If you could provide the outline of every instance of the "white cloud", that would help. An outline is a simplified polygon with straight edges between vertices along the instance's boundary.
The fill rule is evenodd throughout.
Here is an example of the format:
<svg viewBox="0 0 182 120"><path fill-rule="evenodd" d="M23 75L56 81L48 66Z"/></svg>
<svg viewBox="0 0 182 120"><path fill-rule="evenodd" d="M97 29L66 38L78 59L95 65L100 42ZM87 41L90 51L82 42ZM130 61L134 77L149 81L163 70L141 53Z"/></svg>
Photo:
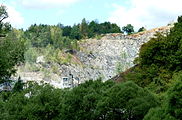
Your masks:
<svg viewBox="0 0 182 120"><path fill-rule="evenodd" d="M13 27L20 28L24 23L24 19L21 14L21 13L17 11L14 7L8 6L6 4L8 15L10 16L4 21L6 22L10 22L10 23Z"/></svg>
<svg viewBox="0 0 182 120"><path fill-rule="evenodd" d="M119 24L121 27L126 25L127 24L131 24L137 29L138 29L143 26L148 28L148 29L152 28L166 25L170 22L174 21L180 15L182 15L182 6L181 8L182 1L180 0L131 0L130 2L130 6L123 6L115 4L113 4L113 7L116 9L110 13L109 21Z"/></svg>
<svg viewBox="0 0 182 120"><path fill-rule="evenodd" d="M80 0L19 0L20 4L27 8L38 9L48 8L59 7L63 7L68 6Z"/></svg>

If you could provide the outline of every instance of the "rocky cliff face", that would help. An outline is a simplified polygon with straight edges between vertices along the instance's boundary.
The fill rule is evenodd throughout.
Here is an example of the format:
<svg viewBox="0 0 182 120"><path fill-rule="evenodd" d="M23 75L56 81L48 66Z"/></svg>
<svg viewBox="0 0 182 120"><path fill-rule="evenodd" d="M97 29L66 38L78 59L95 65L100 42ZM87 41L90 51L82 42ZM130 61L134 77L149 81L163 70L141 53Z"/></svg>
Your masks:
<svg viewBox="0 0 182 120"><path fill-rule="evenodd" d="M142 44L146 42L152 37L154 37L155 32L160 32L164 33L169 32L170 28L170 26L166 26L168 27L163 27L154 29L147 31L131 35L117 34L108 34L103 37L99 40L95 39L88 39L80 42L80 51L67 51L65 52L70 52L71 55L72 53L72 57L76 62L78 64L64 64L60 65L55 63L58 68L58 72L56 73L49 71L49 67L46 68L49 73L49 76L45 76L42 72L18 72L18 76L21 76L22 79L26 81L33 80L40 81L42 80L50 83L57 87L62 88L67 87L71 87L87 80L93 79L94 80L100 77L104 80L103 81L107 80L111 78L117 74L117 72L120 72L125 70L133 66L133 61L138 55L139 50ZM40 62L37 63L38 66L43 67L41 63L41 62L45 61L39 59Z"/></svg>

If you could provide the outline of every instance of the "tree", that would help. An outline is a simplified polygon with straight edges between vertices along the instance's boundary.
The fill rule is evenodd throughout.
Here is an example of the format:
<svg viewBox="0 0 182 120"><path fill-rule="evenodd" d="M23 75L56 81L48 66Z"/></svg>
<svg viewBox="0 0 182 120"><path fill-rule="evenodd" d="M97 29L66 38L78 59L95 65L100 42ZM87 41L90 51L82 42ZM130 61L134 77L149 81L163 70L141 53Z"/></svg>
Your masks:
<svg viewBox="0 0 182 120"><path fill-rule="evenodd" d="M23 82L20 77L19 77L17 82L15 84L13 88L14 93L15 92L19 92L23 90L24 83Z"/></svg>
<svg viewBox="0 0 182 120"><path fill-rule="evenodd" d="M142 32L147 30L143 27L142 27L140 28L139 28L138 32Z"/></svg>
<svg viewBox="0 0 182 120"><path fill-rule="evenodd" d="M63 30L63 36L66 36L72 39L76 39L78 40L84 38L84 39L87 38L95 37L95 36L108 33L120 33L122 32L120 28L117 24L108 22L101 23L99 24L97 20L89 22L87 22L85 18L83 19L82 19L81 23L77 24L76 26L76 23L73 27L69 26L65 26L61 24L56 25Z"/></svg>
<svg viewBox="0 0 182 120"><path fill-rule="evenodd" d="M60 89L56 89L49 85L43 84L44 85L39 85L35 83L30 83L27 83L26 88L22 91L16 92L9 96L9 97L6 101L2 102L4 101L1 102L1 98L0 99L0 103L4 104L3 105L3 106L0 105L3 112L0 113L0 118L4 120L21 120L25 119L29 120L34 119L43 120L48 120L59 119L59 109L60 111L59 105L62 104L62 100L64 92L64 91Z"/></svg>
<svg viewBox="0 0 182 120"><path fill-rule="evenodd" d="M160 107L156 107L158 108L153 108L149 110L149 111L145 116L143 120L178 120L176 119L172 116L170 114L166 113L165 109L164 109Z"/></svg>
<svg viewBox="0 0 182 120"><path fill-rule="evenodd" d="M136 85L135 83L129 81L127 82L118 84L107 90L106 96L101 99L103 100L100 100L97 107L97 111L100 116L100 118L110 120L142 120L143 118L150 108L156 107L158 105L158 101L156 99L151 93L144 89Z"/></svg>
<svg viewBox="0 0 182 120"><path fill-rule="evenodd" d="M39 25L33 24L35 25L31 25L28 29L28 30L25 31L25 35L26 39L28 39L31 43L33 47L45 47L50 44L52 44L51 37L50 27L49 25L45 25L41 24Z"/></svg>
<svg viewBox="0 0 182 120"><path fill-rule="evenodd" d="M82 37L84 38L88 37L88 31L89 33L88 28L88 24L85 18L84 18L81 23L80 26L80 32Z"/></svg>
<svg viewBox="0 0 182 120"><path fill-rule="evenodd" d="M125 25L127 26L122 27L122 30L128 34L132 34L134 31L134 27L130 24Z"/></svg>
<svg viewBox="0 0 182 120"><path fill-rule="evenodd" d="M182 98L181 93L182 95L182 72L180 72L175 75L174 76L173 81L174 81L173 83L167 92L167 93L163 102L162 102L160 107L154 108L149 111L146 115L144 119L145 120L181 120L182 118L182 101L181 103Z"/></svg>
<svg viewBox="0 0 182 120"><path fill-rule="evenodd" d="M90 22L88 28L89 26L89 32L88 37L93 37L98 34L99 34L99 25L96 21L92 21Z"/></svg>
<svg viewBox="0 0 182 120"><path fill-rule="evenodd" d="M6 7L2 5L0 7L0 22L1 24L3 20L7 18L8 18L8 14L6 10Z"/></svg>
<svg viewBox="0 0 182 120"><path fill-rule="evenodd" d="M70 35L70 38L73 39L77 39L78 40L82 38L81 33L79 27L79 23L78 25L74 25L72 28Z"/></svg>
<svg viewBox="0 0 182 120"><path fill-rule="evenodd" d="M177 18L178 23L182 23L182 16L178 16L178 20Z"/></svg>
<svg viewBox="0 0 182 120"><path fill-rule="evenodd" d="M75 119L84 120L95 120L99 119L100 116L98 116L96 108L98 103L104 95L105 91L114 85L114 82L110 81L108 81L104 83L100 80L92 81L91 79L90 81L86 81L85 83L80 85L80 86L73 88L73 90L67 93L63 101L62 111L60 112L61 118L61 119L66 120L77 120Z"/></svg>
<svg viewBox="0 0 182 120"><path fill-rule="evenodd" d="M7 17L8 19L8 14L6 10L6 7L2 5L0 7L0 37L5 37L5 34L11 30L11 25L8 23L7 22L5 23L2 21L5 20Z"/></svg>
<svg viewBox="0 0 182 120"><path fill-rule="evenodd" d="M100 25L99 24L100 34L103 34L110 33L111 27L111 23L109 22L106 22L102 23Z"/></svg>
<svg viewBox="0 0 182 120"><path fill-rule="evenodd" d="M140 49L139 56L136 60L137 60L137 64L134 68L133 72L131 72L127 75L126 79L135 81L138 85L142 87L146 87L150 88L154 92L159 94L160 93L165 92L167 91L172 80L171 77L172 79L173 74L182 70L182 61L181 63L182 57L182 50L181 52L182 46L182 21L181 23L182 16L181 16L179 17L178 18L178 22L174 24L174 27L170 29L170 32L165 34L164 36L164 33L156 33L155 37L150 39L147 43L143 44Z"/></svg>
<svg viewBox="0 0 182 120"><path fill-rule="evenodd" d="M166 111L172 116L178 120L181 120L182 118L182 95L181 97L182 91L182 72L179 72L174 79L175 79L176 82L175 82L169 90L168 93L167 102L166 100L167 104Z"/></svg>
<svg viewBox="0 0 182 120"><path fill-rule="evenodd" d="M69 38L71 33L72 27L71 26L66 26L62 28L63 32L63 36L68 36Z"/></svg>
<svg viewBox="0 0 182 120"><path fill-rule="evenodd" d="M50 30L52 45L53 45L55 49L56 48L62 49L64 45L64 43L63 39L64 39L62 35L62 31L61 28L60 28L56 26L50 26Z"/></svg>
<svg viewBox="0 0 182 120"><path fill-rule="evenodd" d="M6 28L7 26L2 21L8 17L5 6L1 6L0 9L0 44L0 83L7 81L9 81L12 74L14 74L16 72L16 68L15 70L14 66L20 63L24 60L24 41L21 36L17 36L16 31L17 30L7 31L10 29L8 25L8 28Z"/></svg>
<svg viewBox="0 0 182 120"><path fill-rule="evenodd" d="M11 75L15 73L16 72L16 68L15 70L14 66L24 61L24 41L17 39L16 34L12 32L8 34L7 37L3 38L0 38L0 83L10 80Z"/></svg>

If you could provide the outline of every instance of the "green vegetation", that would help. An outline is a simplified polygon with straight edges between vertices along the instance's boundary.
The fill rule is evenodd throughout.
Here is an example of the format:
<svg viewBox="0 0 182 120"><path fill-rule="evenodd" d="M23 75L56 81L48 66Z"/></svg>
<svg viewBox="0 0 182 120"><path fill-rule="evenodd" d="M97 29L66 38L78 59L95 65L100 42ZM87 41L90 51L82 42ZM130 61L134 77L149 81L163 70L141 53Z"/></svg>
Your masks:
<svg viewBox="0 0 182 120"><path fill-rule="evenodd" d="M167 120L182 120L182 37L182 16L178 17L178 21L170 31L171 32L164 35L158 33L156 36L142 46L140 50L139 57L135 59L136 66L130 69L122 75L123 82L117 83L110 80L105 82L100 79L94 81L90 80L72 89L58 89L46 84L40 83L39 85L33 82L23 83L20 78L19 78L12 91L0 91L0 119L5 120L88 120ZM72 59L72 54L63 54L62 50L69 49L78 49L77 40L83 38L88 38L100 34L119 31L118 27L114 24L107 22L99 24L97 22L93 21L89 23L83 18L82 23L77 25L64 27L60 24L58 26L42 25L32 25L27 31L13 29L8 23L1 22L8 17L5 6L1 6L0 9L0 83L9 81L11 76L16 72L15 66L20 64L25 61L25 65L32 66L36 62L36 58L41 55L45 55L45 60L46 64L53 63L55 62L61 64L69 63ZM128 30L127 25L124 31L129 34L133 32L131 24L129 25L132 29ZM46 69L44 70L48 80L50 72ZM58 72L56 66L52 66L55 68L51 71ZM40 70L35 65L33 70ZM126 54L121 57L125 58Z"/></svg>
<svg viewBox="0 0 182 120"><path fill-rule="evenodd" d="M155 108L150 110L146 116L145 116L144 120L181 120L182 118L182 101L181 103L182 98L181 93L182 95L182 74L181 72L176 75L175 74L174 82L171 86L167 92L166 98L160 107Z"/></svg>
<svg viewBox="0 0 182 120"><path fill-rule="evenodd" d="M81 23L73 26L65 26L61 24L56 25L58 26L50 25L42 25L44 24L37 25L35 24L30 26L26 31L22 31L22 35L25 40L25 42L26 50L24 55L26 64L29 65L30 69L34 70L35 68L33 64L34 64L39 56L44 56L46 61L44 62L49 63L68 64L71 62L72 56L68 53L65 54L64 51L74 50L78 50L80 49L78 43L79 39L84 39L94 37L97 39L101 39L101 34L112 33L116 33L121 32L120 28L115 24L111 24L110 22L107 22L99 24L98 22L94 21L90 22L90 23L85 20L87 19L83 19Z"/></svg>
<svg viewBox="0 0 182 120"><path fill-rule="evenodd" d="M46 84L40 85L35 84L37 83L28 83L24 86L28 86L24 90L11 93L4 92L0 94L0 103L1 107L0 112L0 118L5 120L14 119L18 120L25 119L56 120L56 119L67 120L78 120L76 119L85 120L85 119L92 120L102 119L111 120L118 119L127 120L133 118L136 120L142 119L149 109L154 107L158 105L158 100L151 93L144 89L137 86L134 82L129 82L117 84L111 81L108 81L104 83L99 80L95 81L89 81L71 90L65 89L66 90L56 89Z"/></svg>
<svg viewBox="0 0 182 120"><path fill-rule="evenodd" d="M35 24L30 26L26 31L20 30L19 35L20 33L22 37L25 41L25 45L26 49L24 54L25 62L25 67L21 69L24 71L42 71L42 69L38 68L35 64L37 60L38 57L43 56L45 61L44 65L45 64L48 64L51 69L49 70L54 71L57 73L55 67L50 65L53 63L59 64L68 64L72 63L74 64L78 64L76 61L72 60L72 56L74 59L74 55L70 54L69 52L65 53L65 51L69 51L80 50L78 42L82 39L92 38L101 39L102 35L102 34L111 33L121 33L120 27L119 27L115 24L109 22L99 23L97 21L93 21L89 22L84 19L78 24L76 24L72 26L65 26L61 24L56 25L47 25L41 24L39 25Z"/></svg>
<svg viewBox="0 0 182 120"><path fill-rule="evenodd" d="M139 57L134 62L138 64L131 70L133 71L126 73L128 74L124 74L123 79L126 81L131 80L133 81L140 86L151 91L152 92L157 95L157 96L160 100L160 105L158 105L158 107L150 109L148 113L145 115L144 120L178 120L182 119L182 112L181 114L182 108L181 96L182 84L182 76L181 78L182 72L181 74L182 69L181 65L182 63L181 58L182 52L181 54L182 28L182 16L178 18L178 22L174 24L174 26L170 31L170 33L165 34L167 35L158 34L148 42L143 45L140 50Z"/></svg>
<svg viewBox="0 0 182 120"><path fill-rule="evenodd" d="M122 33L121 29L120 28L120 27L113 23L108 22L100 23L99 23L95 20L96 21L87 22L85 18L84 18L81 23L77 24L76 23L73 27L69 26L65 26L61 24L58 24L59 27L62 28L63 32L63 36L66 36L72 39L76 39L78 40L88 38L92 38L98 36L102 35L100 34L113 33Z"/></svg>
<svg viewBox="0 0 182 120"><path fill-rule="evenodd" d="M122 27L122 29L125 33L130 34L134 33L134 27L130 24L125 25L127 26Z"/></svg>
<svg viewBox="0 0 182 120"><path fill-rule="evenodd" d="M72 43L77 44L76 40L72 39L70 39L67 37L63 37L62 34L62 29L57 26L43 25L38 25L34 24L28 28L29 29L25 31L24 36L27 41L27 44L31 44L29 46L35 47L38 48L44 48L48 46L48 45L52 45L55 49L59 48L60 49L73 49L73 46L77 46Z"/></svg>
<svg viewBox="0 0 182 120"><path fill-rule="evenodd" d="M142 32L147 30L143 27L142 27L140 28L139 28L138 32Z"/></svg>
<svg viewBox="0 0 182 120"><path fill-rule="evenodd" d="M2 22L7 18L8 18L8 14L6 10L6 7L2 5L0 7L0 37L5 37L8 31L9 32L11 29L11 25L10 24L6 22L7 23Z"/></svg>
<svg viewBox="0 0 182 120"><path fill-rule="evenodd" d="M122 52L121 54L121 58L122 60L116 64L116 73L119 74L123 72L128 69L129 69L129 66L131 66L131 63L127 61L128 56L129 57L127 53L126 52Z"/></svg>
<svg viewBox="0 0 182 120"><path fill-rule="evenodd" d="M178 18L178 24L177 22L167 35L163 35L158 33L157 35L148 42L142 45L141 49L140 50L139 56L135 61L137 64L132 73L127 74L125 77L126 80L132 80L142 87L147 87L156 93L162 93L166 91L169 87L172 81L173 80L171 80L174 74L177 73L182 70L182 61L181 63L182 55L181 47L182 35L182 22L180 22L181 17Z"/></svg>
<svg viewBox="0 0 182 120"><path fill-rule="evenodd" d="M15 73L16 72L15 65L19 64L19 63L23 62L24 58L23 56L24 52L24 41L21 37L16 34L17 31L16 30L11 28L8 24L9 23L3 23L3 20L7 18L8 16L7 12L6 11L6 7L4 6L0 6L0 83L6 82L10 80L11 75Z"/></svg>

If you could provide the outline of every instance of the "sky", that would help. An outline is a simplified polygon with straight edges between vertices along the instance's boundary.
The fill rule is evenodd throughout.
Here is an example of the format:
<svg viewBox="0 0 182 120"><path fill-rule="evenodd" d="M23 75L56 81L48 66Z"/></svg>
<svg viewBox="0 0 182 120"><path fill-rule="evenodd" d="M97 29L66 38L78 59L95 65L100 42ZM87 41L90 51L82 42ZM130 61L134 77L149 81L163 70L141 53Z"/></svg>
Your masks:
<svg viewBox="0 0 182 120"><path fill-rule="evenodd" d="M118 24L121 28L122 27L128 24L132 24L136 30L143 26L148 29L164 26L170 23L175 22L178 16L182 15L182 10L181 3L182 5L182 0L0 0L1 4L6 5L9 17L6 21L10 22L13 27L26 29L32 24L43 24L56 25L60 23L64 25L71 25L71 26L75 24L80 23L83 18L86 18L87 21L95 20L99 21L99 23L107 21Z"/></svg>

